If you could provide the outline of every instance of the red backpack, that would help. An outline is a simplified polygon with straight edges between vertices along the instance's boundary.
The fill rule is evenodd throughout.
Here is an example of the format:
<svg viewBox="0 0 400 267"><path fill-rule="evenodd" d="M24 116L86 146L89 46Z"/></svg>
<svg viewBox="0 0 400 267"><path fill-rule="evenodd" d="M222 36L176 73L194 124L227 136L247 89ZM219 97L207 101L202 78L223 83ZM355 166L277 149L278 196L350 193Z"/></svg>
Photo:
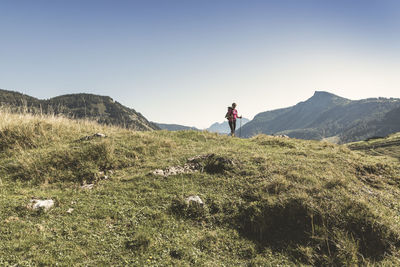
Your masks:
<svg viewBox="0 0 400 267"><path fill-rule="evenodd" d="M233 111L232 107L228 107L228 111L225 116L226 119L231 120L233 119L233 112L231 111Z"/></svg>

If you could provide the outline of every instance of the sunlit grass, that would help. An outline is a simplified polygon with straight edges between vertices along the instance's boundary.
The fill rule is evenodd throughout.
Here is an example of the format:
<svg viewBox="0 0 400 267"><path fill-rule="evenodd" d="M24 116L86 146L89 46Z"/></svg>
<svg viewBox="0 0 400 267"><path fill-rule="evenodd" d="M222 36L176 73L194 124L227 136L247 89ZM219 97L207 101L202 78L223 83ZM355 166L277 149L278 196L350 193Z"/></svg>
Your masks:
<svg viewBox="0 0 400 267"><path fill-rule="evenodd" d="M74 121L60 117L23 115L2 112L0 122L0 265L91 265L218 266L337 265L399 264L400 237L399 194L400 170L397 161L351 151L346 147L324 142L279 138L262 135L249 139L239 139L206 132L185 131L171 132L164 131L136 132L114 127L103 126L87 121ZM152 175L154 169L183 165L189 157L212 153L235 162L227 169L214 173L200 172L164 177ZM31 198L54 199L57 205L47 213L28 210L26 206ZM206 203L203 207L185 204L184 197L197 194ZM105 134L106 138L83 139L98 132ZM80 187L86 183L94 183L93 190L85 190Z"/></svg>

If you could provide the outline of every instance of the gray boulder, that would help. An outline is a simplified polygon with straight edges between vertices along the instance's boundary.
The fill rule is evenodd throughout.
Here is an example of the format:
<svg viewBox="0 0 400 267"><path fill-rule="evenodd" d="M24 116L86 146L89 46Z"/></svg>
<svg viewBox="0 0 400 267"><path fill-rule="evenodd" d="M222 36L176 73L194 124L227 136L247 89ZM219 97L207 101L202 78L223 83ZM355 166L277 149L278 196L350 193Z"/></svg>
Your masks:
<svg viewBox="0 0 400 267"><path fill-rule="evenodd" d="M30 209L34 210L38 210L42 209L46 212L54 206L54 202L52 199L46 200L32 199L28 205L27 207Z"/></svg>
<svg viewBox="0 0 400 267"><path fill-rule="evenodd" d="M200 205L204 205L204 203L200 197L196 195L191 195L193 196L190 196L186 198L185 197L185 201L188 205L192 203L196 203Z"/></svg>

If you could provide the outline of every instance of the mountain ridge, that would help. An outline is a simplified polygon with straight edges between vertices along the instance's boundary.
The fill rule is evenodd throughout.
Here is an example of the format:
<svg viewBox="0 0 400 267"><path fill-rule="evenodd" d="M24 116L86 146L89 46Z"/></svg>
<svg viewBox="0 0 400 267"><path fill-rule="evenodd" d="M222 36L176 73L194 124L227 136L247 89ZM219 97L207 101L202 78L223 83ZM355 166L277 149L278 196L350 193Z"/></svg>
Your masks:
<svg viewBox="0 0 400 267"><path fill-rule="evenodd" d="M243 137L249 137L259 133L270 134L285 134L295 138L320 140L334 136L338 137L340 143L343 143L362 140L377 134L386 135L396 131L400 131L400 126L397 126L388 119L383 130L378 127L385 116L390 111L400 107L400 100L392 98L371 98L359 100L350 100L325 91L315 91L314 95L310 98L293 106L285 108L263 112L256 115L252 121L251 121L242 128Z"/></svg>
<svg viewBox="0 0 400 267"><path fill-rule="evenodd" d="M13 111L21 112L20 111L38 114L42 113L47 114L63 115L70 118L81 119L88 119L96 121L102 124L113 125L135 130L143 131L154 130L159 130L158 126L150 122L140 113L131 108L125 106L114 100L109 96L105 96L87 93L70 94L62 95L47 99L40 99L18 92L0 89L0 105L9 108Z"/></svg>

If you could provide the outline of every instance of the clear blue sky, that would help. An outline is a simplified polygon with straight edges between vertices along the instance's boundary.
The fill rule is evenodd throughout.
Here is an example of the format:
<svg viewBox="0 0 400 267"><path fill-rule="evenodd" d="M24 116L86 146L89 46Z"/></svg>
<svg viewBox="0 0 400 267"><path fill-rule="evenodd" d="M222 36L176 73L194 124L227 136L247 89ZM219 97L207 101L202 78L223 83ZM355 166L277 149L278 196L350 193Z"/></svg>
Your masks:
<svg viewBox="0 0 400 267"><path fill-rule="evenodd" d="M28 0L1 0L0 7L0 88L19 91L40 98L48 98L63 94L83 92L106 95L140 112L152 121L206 127L214 122L223 120L227 106L234 101L238 103L239 112L250 119L259 112L292 105L311 97L315 90L324 90L352 99L371 97L400 97L400 1L394 0L152 0L133 1L109 0Z"/></svg>

